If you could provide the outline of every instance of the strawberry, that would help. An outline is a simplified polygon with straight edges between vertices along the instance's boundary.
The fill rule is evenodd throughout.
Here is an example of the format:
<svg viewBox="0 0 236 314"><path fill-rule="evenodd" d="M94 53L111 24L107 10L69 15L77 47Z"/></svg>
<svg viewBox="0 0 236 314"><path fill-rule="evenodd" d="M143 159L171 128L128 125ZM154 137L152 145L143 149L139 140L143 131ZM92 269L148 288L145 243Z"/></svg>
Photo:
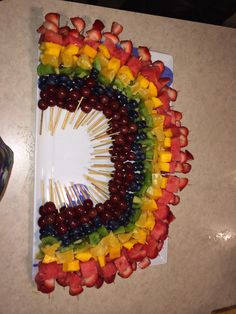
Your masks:
<svg viewBox="0 0 236 314"><path fill-rule="evenodd" d="M129 54L124 51L124 50L120 48L114 47L112 54L112 57L114 57L120 60L122 66L123 65L127 62L127 61L129 57Z"/></svg>
<svg viewBox="0 0 236 314"><path fill-rule="evenodd" d="M181 126L180 129L180 133L187 137L189 135L189 131L187 127Z"/></svg>
<svg viewBox="0 0 236 314"><path fill-rule="evenodd" d="M158 80L157 73L154 67L152 67L148 65L144 66L143 65L140 71L140 73L150 81L156 86L158 85Z"/></svg>
<svg viewBox="0 0 236 314"><path fill-rule="evenodd" d="M169 104L170 102L168 94L165 92L163 92L161 91L158 96L159 100L160 99L162 103L162 108L167 111L170 109Z"/></svg>
<svg viewBox="0 0 236 314"><path fill-rule="evenodd" d="M143 260L138 263L139 268L144 269L150 265L151 263L150 259L147 257L146 256Z"/></svg>
<svg viewBox="0 0 236 314"><path fill-rule="evenodd" d="M156 241L160 240L163 241L167 238L168 234L168 224L165 223L161 221L156 221L156 223L152 231L151 230L151 235Z"/></svg>
<svg viewBox="0 0 236 314"><path fill-rule="evenodd" d="M165 86L170 82L170 78L168 77L162 77L164 78L159 78L160 88L161 89Z"/></svg>
<svg viewBox="0 0 236 314"><path fill-rule="evenodd" d="M187 155L187 160L194 160L194 158L192 154L187 150L185 150L185 154Z"/></svg>
<svg viewBox="0 0 236 314"><path fill-rule="evenodd" d="M150 61L151 59L151 55L149 49L146 47L139 46L138 49L138 54L141 59L141 60L146 61Z"/></svg>
<svg viewBox="0 0 236 314"><path fill-rule="evenodd" d="M167 223L169 224L175 220L176 219L173 213L170 211L168 216L167 219Z"/></svg>
<svg viewBox="0 0 236 314"><path fill-rule="evenodd" d="M104 32L103 35L104 38L105 36L105 39L108 39L112 41L115 45L119 43L119 39L116 35L111 33L112 32Z"/></svg>
<svg viewBox="0 0 236 314"><path fill-rule="evenodd" d="M178 160L182 163L186 162L187 160L187 156L185 152L181 151L180 154L180 160Z"/></svg>
<svg viewBox="0 0 236 314"><path fill-rule="evenodd" d="M128 278L133 272L131 265L128 261L126 257L123 254L121 257L117 258L114 262L116 267L118 271L118 275L122 277L123 278Z"/></svg>
<svg viewBox="0 0 236 314"><path fill-rule="evenodd" d="M80 38L81 35L80 34L77 29L70 29L69 31L69 35L70 35L76 38Z"/></svg>
<svg viewBox="0 0 236 314"><path fill-rule="evenodd" d="M87 37L92 40L95 41L100 41L102 37L102 35L100 31L96 29L92 29L86 32L87 33Z"/></svg>
<svg viewBox="0 0 236 314"><path fill-rule="evenodd" d="M100 272L102 277L103 277L105 282L109 284L113 282L115 278L117 269L116 268L113 262L107 262L105 266L100 268Z"/></svg>
<svg viewBox="0 0 236 314"><path fill-rule="evenodd" d="M169 192L166 190L162 190L162 196L158 199L157 203L159 207L159 204L167 205L172 198L173 193Z"/></svg>
<svg viewBox="0 0 236 314"><path fill-rule="evenodd" d="M146 252L143 248L143 245L141 244L135 244L128 252L128 257L131 262L135 261L138 262L136 261L141 261L145 256L146 258Z"/></svg>
<svg viewBox="0 0 236 314"><path fill-rule="evenodd" d="M103 43L106 47L108 50L110 54L111 55L112 55L116 47L114 43L108 38L107 37Z"/></svg>
<svg viewBox="0 0 236 314"><path fill-rule="evenodd" d="M101 20L98 19L97 18L93 24L92 28L99 31L100 33L105 27L105 26Z"/></svg>
<svg viewBox="0 0 236 314"><path fill-rule="evenodd" d="M95 260L89 260L89 261L81 263L80 262L82 276L84 284L88 287L90 287L94 286L98 278L98 273L97 264Z"/></svg>
<svg viewBox="0 0 236 314"><path fill-rule="evenodd" d="M153 237L149 235L147 238L147 242L144 246L145 249L147 253L147 257L153 259L157 257L158 255L159 249L158 251L158 246L156 241Z"/></svg>
<svg viewBox="0 0 236 314"><path fill-rule="evenodd" d="M79 35L81 36L78 38L75 37L69 34L70 35L65 36L63 39L63 43L65 46L69 44L73 44L79 46L77 47L82 47L84 43L83 36Z"/></svg>
<svg viewBox="0 0 236 314"><path fill-rule="evenodd" d="M52 31L56 33L58 32L58 26L55 24L51 22L47 21L46 20L43 24L43 26L44 26L46 30L48 30Z"/></svg>
<svg viewBox="0 0 236 314"><path fill-rule="evenodd" d="M131 267L133 271L136 271L137 267L137 263L138 262L134 261L131 263Z"/></svg>
<svg viewBox="0 0 236 314"><path fill-rule="evenodd" d="M58 34L62 35L63 36L67 36L69 33L71 29L69 28L71 27L65 26L64 27L60 27L58 30Z"/></svg>
<svg viewBox="0 0 236 314"><path fill-rule="evenodd" d="M166 90L170 98L170 100L175 101L176 101L178 93L175 89L174 89L170 87L166 86L162 88L165 90Z"/></svg>
<svg viewBox="0 0 236 314"><path fill-rule="evenodd" d="M82 18L78 17L74 17L69 19L71 20L71 21L74 26L78 31L80 33L84 30L85 26L85 22Z"/></svg>
<svg viewBox="0 0 236 314"><path fill-rule="evenodd" d="M114 35L119 35L123 30L123 26L120 24L114 21L112 24L111 29L111 33L116 34Z"/></svg>
<svg viewBox="0 0 236 314"><path fill-rule="evenodd" d="M55 287L55 280L53 279L48 279L46 280L42 283L37 285L38 291L40 291L40 292L48 294L54 291Z"/></svg>
<svg viewBox="0 0 236 314"><path fill-rule="evenodd" d="M188 178L180 178L180 184L179 182L180 190L181 191L182 190L187 186L188 182Z"/></svg>
<svg viewBox="0 0 236 314"><path fill-rule="evenodd" d="M43 40L46 42L50 42L55 43L60 45L64 45L63 39L62 36L50 30L47 30L43 36Z"/></svg>
<svg viewBox="0 0 236 314"><path fill-rule="evenodd" d="M132 41L128 40L124 41L121 41L120 43L121 47L125 50L124 51L130 55L132 53L133 47Z"/></svg>
<svg viewBox="0 0 236 314"><path fill-rule="evenodd" d="M179 162L170 162L170 172L183 172L183 164Z"/></svg>
<svg viewBox="0 0 236 314"><path fill-rule="evenodd" d="M40 262L38 266L39 273L43 275L44 279L56 279L60 271L60 266L55 262L49 263L47 264Z"/></svg>
<svg viewBox="0 0 236 314"><path fill-rule="evenodd" d="M98 276L98 278L95 284L95 287L98 289L103 285L104 281L104 279L100 276Z"/></svg>
<svg viewBox="0 0 236 314"><path fill-rule="evenodd" d="M134 76L135 77L137 76L141 68L141 64L138 58L134 56L131 56L126 64L130 69L132 73Z"/></svg>
<svg viewBox="0 0 236 314"><path fill-rule="evenodd" d="M88 38L85 38L84 40L84 44L88 45L95 49L96 50L97 50L100 43L96 41L92 40Z"/></svg>
<svg viewBox="0 0 236 314"><path fill-rule="evenodd" d="M174 111L173 109L174 116L175 114L175 118L178 122L179 121L182 119L182 113L177 111Z"/></svg>
<svg viewBox="0 0 236 314"><path fill-rule="evenodd" d="M157 210L153 212L155 216L155 218L159 220L163 220L164 221L167 217L170 211L170 210L169 206L161 204L158 205L158 210Z"/></svg>
<svg viewBox="0 0 236 314"><path fill-rule="evenodd" d="M70 273L69 286L69 294L73 296L78 295L83 292L82 281L81 277L76 273Z"/></svg>
<svg viewBox="0 0 236 314"><path fill-rule="evenodd" d="M48 30L43 26L45 25L41 25L37 30L37 32L41 34L46 34L44 33Z"/></svg>
<svg viewBox="0 0 236 314"><path fill-rule="evenodd" d="M60 15L57 13L47 13L45 16L45 20L49 22L54 23L58 28L59 26Z"/></svg>
<svg viewBox="0 0 236 314"><path fill-rule="evenodd" d="M178 195L174 195L173 193L173 198L171 199L169 203L172 205L176 205L179 204L180 200L180 197Z"/></svg>
<svg viewBox="0 0 236 314"><path fill-rule="evenodd" d="M179 191L180 178L176 176L169 176L168 179L166 189L167 191L175 193Z"/></svg>
<svg viewBox="0 0 236 314"><path fill-rule="evenodd" d="M192 167L189 163L184 163L182 164L183 168L183 171L182 172L186 174L186 173L190 172L190 171Z"/></svg>
<svg viewBox="0 0 236 314"><path fill-rule="evenodd" d="M158 68L161 74L164 72L165 67L163 62L159 60L156 61L152 64L153 66Z"/></svg>
<svg viewBox="0 0 236 314"><path fill-rule="evenodd" d="M184 147L188 145L188 139L185 135L181 134L179 138L180 142L180 147Z"/></svg>

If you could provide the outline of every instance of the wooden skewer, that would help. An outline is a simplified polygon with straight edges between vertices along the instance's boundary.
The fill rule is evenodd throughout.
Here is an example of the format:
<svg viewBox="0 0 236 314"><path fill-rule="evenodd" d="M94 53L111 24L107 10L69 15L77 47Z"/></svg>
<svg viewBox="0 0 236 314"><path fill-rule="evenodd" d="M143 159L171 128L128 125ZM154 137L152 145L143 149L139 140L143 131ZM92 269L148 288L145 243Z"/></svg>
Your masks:
<svg viewBox="0 0 236 314"><path fill-rule="evenodd" d="M90 186L89 189L100 199L104 202L105 200L104 196L98 193L95 189Z"/></svg>
<svg viewBox="0 0 236 314"><path fill-rule="evenodd" d="M45 111L41 110L40 123L40 125L39 134L42 135L43 123L44 112Z"/></svg>
<svg viewBox="0 0 236 314"><path fill-rule="evenodd" d="M92 174L99 175L107 177L111 177L113 175L111 173L107 172L102 172L90 169L88 169L89 173Z"/></svg>
<svg viewBox="0 0 236 314"><path fill-rule="evenodd" d="M99 111L94 111L94 113L87 122L87 126L89 126L99 114Z"/></svg>
<svg viewBox="0 0 236 314"><path fill-rule="evenodd" d="M80 125L83 119L87 114L83 112L81 112L75 123L73 128L75 129L79 129L78 128Z"/></svg>
<svg viewBox="0 0 236 314"><path fill-rule="evenodd" d="M102 134L104 135L97 136L92 140L91 141L100 139L105 138L106 138L110 139L112 135L113 136L119 134L119 132L112 133L110 134L106 133L107 131Z"/></svg>
<svg viewBox="0 0 236 314"><path fill-rule="evenodd" d="M100 187L93 183L92 184L92 185L101 191L99 192L103 194L105 198L108 198L109 197L109 193L110 192L106 191Z"/></svg>
<svg viewBox="0 0 236 314"><path fill-rule="evenodd" d="M50 113L49 128L50 132L51 130L51 134L52 136L53 128L53 119L54 107L50 107Z"/></svg>
<svg viewBox="0 0 236 314"><path fill-rule="evenodd" d="M88 114L87 114L86 118L81 122L81 126L84 126L90 118L94 115L96 111L92 111Z"/></svg>
<svg viewBox="0 0 236 314"><path fill-rule="evenodd" d="M72 124L72 122L73 122L75 117L77 113L84 98L83 96L82 96L78 103L77 108L76 109L71 117L70 122L68 123Z"/></svg>
<svg viewBox="0 0 236 314"><path fill-rule="evenodd" d="M95 150L90 154L94 155L98 155L111 151L111 148L105 148L103 149L99 149Z"/></svg>
<svg viewBox="0 0 236 314"><path fill-rule="evenodd" d="M98 203L98 200L93 196L95 195L92 195L90 191L89 192L88 187L86 190L90 197L93 201L94 203Z"/></svg>
<svg viewBox="0 0 236 314"><path fill-rule="evenodd" d="M85 194L85 193L81 184L79 184L79 188L85 200L86 199L89 197Z"/></svg>
<svg viewBox="0 0 236 314"><path fill-rule="evenodd" d="M93 156L95 157L90 160L95 161L99 159L105 159L110 160L111 156L108 156L105 155L101 156Z"/></svg>
<svg viewBox="0 0 236 314"><path fill-rule="evenodd" d="M59 208L60 206L57 193L55 189L54 190L54 200L56 207L56 208L59 214L60 211Z"/></svg>
<svg viewBox="0 0 236 314"><path fill-rule="evenodd" d="M56 183L55 181L54 183L55 189L59 202L61 208L63 205L63 203L61 197L60 192Z"/></svg>
<svg viewBox="0 0 236 314"><path fill-rule="evenodd" d="M97 140L99 137L104 135L109 136L109 134L107 132L113 129L111 128L109 129L108 129L104 131L101 132L95 136L96 137L91 138L91 141Z"/></svg>
<svg viewBox="0 0 236 314"><path fill-rule="evenodd" d="M106 187L107 186L107 182L101 181L93 178L87 175L84 175L84 176L87 180L96 184L98 184L102 185Z"/></svg>
<svg viewBox="0 0 236 314"><path fill-rule="evenodd" d="M50 199L53 203L54 201L54 197L53 188L52 179L49 179L49 191Z"/></svg>
<svg viewBox="0 0 236 314"><path fill-rule="evenodd" d="M66 127L71 114L71 112L67 111L67 113L66 114L62 125L61 128L62 129L64 130Z"/></svg>
<svg viewBox="0 0 236 314"><path fill-rule="evenodd" d="M61 183L59 182L58 181L58 185L63 199L65 206L68 207L65 197L62 187Z"/></svg>
<svg viewBox="0 0 236 314"><path fill-rule="evenodd" d="M65 185L64 188L66 192L67 197L71 206L73 207L73 202L71 197L69 191Z"/></svg>
<svg viewBox="0 0 236 314"><path fill-rule="evenodd" d="M96 144L98 145L93 146L93 148L101 147L102 146L106 146L107 144L115 142L114 141L114 139L110 139L112 140L105 140L104 142L103 140L101 144Z"/></svg>
<svg viewBox="0 0 236 314"><path fill-rule="evenodd" d="M91 166L91 167L96 168L103 168L110 167L114 168L114 165L112 164L94 164L92 165Z"/></svg>
<svg viewBox="0 0 236 314"><path fill-rule="evenodd" d="M108 124L108 123L111 119L107 120L103 121L102 119L102 123L101 123L95 128L90 131L92 133L96 133L100 131L98 130L105 128L103 127L107 128Z"/></svg>
<svg viewBox="0 0 236 314"><path fill-rule="evenodd" d="M44 180L41 180L41 186L42 200L42 204L46 203L45 202L45 193L44 184Z"/></svg>
<svg viewBox="0 0 236 314"><path fill-rule="evenodd" d="M74 191L70 185L68 188L70 192L70 193L72 196L72 198L76 199L76 195L75 195ZM76 202L76 201L75 200L75 202Z"/></svg>
<svg viewBox="0 0 236 314"><path fill-rule="evenodd" d="M99 125L105 118L106 117L102 116L96 120L88 129L89 134L97 125Z"/></svg>
<svg viewBox="0 0 236 314"><path fill-rule="evenodd" d="M61 118L62 108L59 108L57 112L56 118L55 119L52 133L53 136L55 132L58 124L59 122L60 116Z"/></svg>

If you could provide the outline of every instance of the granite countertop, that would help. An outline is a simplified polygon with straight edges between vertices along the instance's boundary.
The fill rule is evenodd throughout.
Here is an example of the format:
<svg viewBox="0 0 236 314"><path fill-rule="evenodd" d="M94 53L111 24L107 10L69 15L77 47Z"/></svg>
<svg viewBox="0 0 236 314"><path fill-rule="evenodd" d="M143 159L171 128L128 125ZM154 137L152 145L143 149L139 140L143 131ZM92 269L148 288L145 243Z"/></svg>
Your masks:
<svg viewBox="0 0 236 314"><path fill-rule="evenodd" d="M236 69L235 61L236 49L236 29L201 24L160 17L60 1L34 0L6 0L0 3L0 55L1 65L0 88L0 134L3 139L15 152L15 162L8 188L0 204L0 245L1 249L0 262L1 274L0 297L0 313L102 313L135 313L206 314L217 308L231 305L236 303L236 161L236 148L234 135L236 134L236 91L235 87ZM37 35L35 31L41 24L43 16L50 11L56 11L66 16L81 16L89 23L98 18L102 19L108 27L115 19L125 27L121 39L132 39L134 45L147 46L153 50L168 53L174 57L175 88L180 92L174 108L184 113L183 124L190 128L189 148L195 157L192 171L189 175L190 184L181 194L181 203L173 210L177 218L170 228L168 256L167 264L153 267L137 272L128 280L117 279L115 284L107 285L100 290L88 289L78 299L70 297L60 286L50 298L37 292L31 280L32 231L33 211L34 141L36 89Z"/></svg>

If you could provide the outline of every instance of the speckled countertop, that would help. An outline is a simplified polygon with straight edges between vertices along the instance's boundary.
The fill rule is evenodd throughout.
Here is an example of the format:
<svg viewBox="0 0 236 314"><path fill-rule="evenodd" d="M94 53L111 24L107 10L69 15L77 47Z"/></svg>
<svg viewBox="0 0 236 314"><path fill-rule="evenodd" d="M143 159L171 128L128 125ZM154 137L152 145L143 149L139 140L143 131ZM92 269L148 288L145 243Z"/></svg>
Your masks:
<svg viewBox="0 0 236 314"><path fill-rule="evenodd" d="M165 18L59 1L35 0L0 1L0 56L1 64L0 87L0 134L4 141L15 151L15 164L6 194L0 204L0 267L1 273L0 296L0 313L84 313L88 314L99 313L132 313L208 314L211 310L236 303L236 147L235 143L236 125L236 80L236 30L232 29ZM134 44L147 46L154 50L171 54L174 58L175 88L180 91L175 109L184 112L183 124L190 128L189 149L194 155L193 169L190 175L190 185L181 193L181 202L174 212L177 218L171 226L167 264L148 268L135 274L128 280L117 279L116 283L100 289L88 289L78 298L72 298L59 287L49 300L47 296L36 293L31 281L32 226L33 214L34 125L35 121L36 77L35 68L37 60L37 35L35 31L40 24L45 13L51 11L56 11L68 17L80 15L89 23L98 17L110 26L113 20L119 21L125 27L121 39L133 39Z"/></svg>

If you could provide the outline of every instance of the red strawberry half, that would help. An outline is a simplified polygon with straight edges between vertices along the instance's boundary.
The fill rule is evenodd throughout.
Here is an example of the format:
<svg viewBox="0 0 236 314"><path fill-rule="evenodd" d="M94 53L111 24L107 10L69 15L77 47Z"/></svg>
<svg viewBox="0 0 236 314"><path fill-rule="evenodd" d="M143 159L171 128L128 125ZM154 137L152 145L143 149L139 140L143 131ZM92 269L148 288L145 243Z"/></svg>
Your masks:
<svg viewBox="0 0 236 314"><path fill-rule="evenodd" d="M123 255L114 261L115 265L118 271L118 275L122 277L123 278L127 278L131 275L133 271L131 266L127 259L124 255Z"/></svg>
<svg viewBox="0 0 236 314"><path fill-rule="evenodd" d="M55 24L51 22L47 21L46 20L43 24L43 25L45 28L46 29L52 31L56 33L58 32L58 26Z"/></svg>
<svg viewBox="0 0 236 314"><path fill-rule="evenodd" d="M139 56L142 60L143 61L150 61L151 59L151 57L149 49L147 47L139 46L138 48L138 52Z"/></svg>
<svg viewBox="0 0 236 314"><path fill-rule="evenodd" d="M97 18L93 24L92 28L101 32L105 27L105 26L101 20L98 19Z"/></svg>
<svg viewBox="0 0 236 314"><path fill-rule="evenodd" d="M120 24L114 21L112 24L111 28L111 32L116 35L119 35L123 30L123 26Z"/></svg>
<svg viewBox="0 0 236 314"><path fill-rule="evenodd" d="M67 36L71 30L70 27L66 26L62 26L64 27L60 27L58 30L58 34L62 35L63 36Z"/></svg>
<svg viewBox="0 0 236 314"><path fill-rule="evenodd" d="M119 39L116 35L111 33L112 32L107 32L103 33L103 36L107 39L111 40L115 45L118 43L119 43Z"/></svg>
<svg viewBox="0 0 236 314"><path fill-rule="evenodd" d="M47 13L45 16L45 20L53 23L58 27L59 27L59 25L60 15L57 13Z"/></svg>
<svg viewBox="0 0 236 314"><path fill-rule="evenodd" d="M80 263L82 276L83 280L83 282L87 287L91 287L95 285L97 281L98 277L98 274L97 265L96 261L92 260L91 260L87 262Z"/></svg>
<svg viewBox="0 0 236 314"><path fill-rule="evenodd" d="M127 41L121 41L120 44L123 49L124 49L124 51L130 55L132 53L133 45L131 41L129 40L125 40Z"/></svg>
<svg viewBox="0 0 236 314"><path fill-rule="evenodd" d="M70 18L70 19L72 23L78 31L80 33L84 30L85 26L85 22L82 18L78 17L72 17L74 18Z"/></svg>
<svg viewBox="0 0 236 314"><path fill-rule="evenodd" d="M88 36L89 39L96 41L100 41L102 37L102 35L100 31L96 29L92 29L86 32Z"/></svg>

